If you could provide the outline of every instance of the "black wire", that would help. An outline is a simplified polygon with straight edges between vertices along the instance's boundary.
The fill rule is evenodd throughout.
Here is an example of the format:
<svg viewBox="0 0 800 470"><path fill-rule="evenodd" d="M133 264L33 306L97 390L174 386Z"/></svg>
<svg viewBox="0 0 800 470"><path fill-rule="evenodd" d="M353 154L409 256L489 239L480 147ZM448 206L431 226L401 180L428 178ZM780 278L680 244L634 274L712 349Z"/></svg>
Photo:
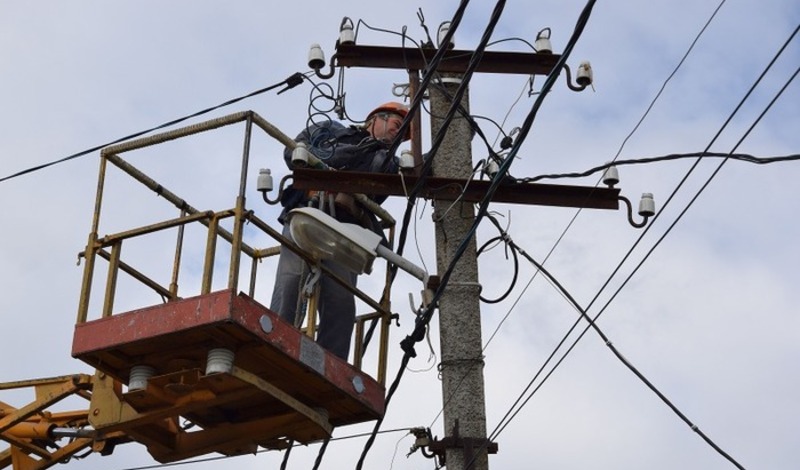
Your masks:
<svg viewBox="0 0 800 470"><path fill-rule="evenodd" d="M504 42L514 41L518 41L526 44L529 48L535 52L538 52L534 45L528 41L522 38L516 37L507 38L491 42L491 43L487 44L487 48Z"/></svg>
<svg viewBox="0 0 800 470"><path fill-rule="evenodd" d="M662 85L660 90L653 99L634 128L624 140L613 160L616 161L624 146L627 141L636 131L660 97L667 84L680 68L704 32L726 0L722 0L700 31L695 37L687 51ZM545 264L558 246L565 237L576 221L583 209L579 208L575 213L558 238L550 249L544 260ZM508 316L507 314L497 327L498 330Z"/></svg>
<svg viewBox="0 0 800 470"><path fill-rule="evenodd" d="M519 136L514 143L507 158L503 161L479 208L470 234L464 239L454 255L453 261L441 281L441 285L437 292L441 296L441 291L446 285L450 274L454 268L455 264L466 249L469 239L473 236L480 221L488 214L488 207L493 195L500 183L504 179L522 144L526 139L545 97L547 96L557 80L560 73L582 33L591 15L596 0L589 0L584 7L578 19L574 30L561 56L546 79L541 92L535 101L520 130ZM465 467L469 468L475 460L484 452L489 442L488 440L480 448L474 452L469 462ZM428 307L429 316L432 308Z"/></svg>
<svg viewBox="0 0 800 470"><path fill-rule="evenodd" d="M278 83L255 91L194 113L162 124L155 127L132 134L115 140L71 155L48 163L43 164L0 178L0 183L27 174L31 173L71 160L78 158L102 149L106 147L144 135L157 130L177 124L192 118L197 117L210 112L246 99L272 90L283 85L287 87L277 93L279 94L302 83L305 77L298 72Z"/></svg>
<svg viewBox="0 0 800 470"><path fill-rule="evenodd" d="M705 25L694 39L689 49L675 68L662 85L661 90L665 88L670 79L675 75L684 61L691 51L694 45L699 39L705 29L719 9L719 5ZM544 260L546 262L566 235L576 220L578 216L582 213L582 209L578 209L559 237L551 248ZM577 325L577 321L566 335L556 347L556 350L548 357L527 388L528 389L555 355L560 348ZM626 140L633 134L652 108L659 97L661 92L654 98L643 115ZM627 255L611 275L604 285L597 294L596 299L610 282L627 258ZM641 240L644 235L649 229L648 227L636 243L632 247L629 255ZM507 314L497 327L498 330L508 316ZM618 156L624 146L624 141L615 157ZM723 0L720 5L725 2L725 0ZM589 308L593 305L590 303Z"/></svg>
<svg viewBox="0 0 800 470"><path fill-rule="evenodd" d="M493 149L493 145L489 141L476 119L481 119L489 121L497 127L504 136L506 135L501 126L495 121L487 117L478 115L471 115L466 110L459 102L457 111L461 117L465 119L469 125L472 132L480 138L484 143L490 155L496 155ZM431 85L435 88L451 101L454 101L454 98L449 92L445 86L439 81L436 81ZM435 116L432 112L428 112L431 117ZM445 119L446 117L437 116L438 118Z"/></svg>
<svg viewBox="0 0 800 470"><path fill-rule="evenodd" d="M596 323L595 319L590 318L586 312L563 285L541 264L537 262L522 249L522 255L550 280L575 309L579 312L581 316L588 324L586 328L591 328L598 334L605 344L620 361L632 372L676 414L688 425L696 432L704 436L694 423L691 422L686 415L681 412L679 408L675 405L629 361L622 355ZM703 438L716 450L731 461L740 468L743 468L720 448L709 439L705 437ZM511 238L507 236L507 242L513 251L518 248ZM494 439L511 420L510 418L494 435ZM491 216L489 217L502 232L502 228L496 220ZM505 419L508 414L502 418Z"/></svg>
<svg viewBox="0 0 800 470"><path fill-rule="evenodd" d="M418 342L424 334L425 329L432 316L434 308L440 299L457 262L463 254L474 234L480 221L480 217L476 217L471 228L455 252L448 268L441 277L441 282L430 303L423 313L417 317L415 332L400 343L406 354L416 355L413 349L413 342ZM477 65L488 41L490 35L499 19L506 1L502 0L497 2L491 18L482 38L456 92L451 105L445 118L445 122L439 132L432 148L438 148L449 124L455 116L469 80ZM484 212L492 195L497 188L497 184L493 182L484 198L481 208ZM426 162L427 169L429 169L433 160L429 158ZM509 162L504 162L507 168Z"/></svg>
<svg viewBox="0 0 800 470"><path fill-rule="evenodd" d="M413 344L423 339L425 329L432 318L433 310L442 295L456 264L466 250L482 219L488 212L488 206L500 183L507 173L509 168L530 130L544 99L557 80L561 69L570 55L590 16L595 0L589 0L578 18L575 29L563 53L548 76L542 88L542 92L537 98L532 107L521 128L519 137L512 147L507 158L502 162L496 175L482 200L472 226L453 255L453 259L445 272L441 277L440 285L427 308L417 318L414 332L400 343L404 350L403 362L407 362L409 356L414 356ZM469 468L476 458L486 450L487 442L476 450L466 468ZM402 371L394 382L399 381Z"/></svg>
<svg viewBox="0 0 800 470"><path fill-rule="evenodd" d="M401 136L406 135L406 130L417 109L421 106L424 108L424 103L423 99L430 80L432 73L427 77L424 76L417 94L409 107L407 115L403 121L395 139L387 152L391 154L395 154L401 141ZM359 20L356 27L355 35L357 39L359 27L362 24L370 30L398 35L402 37L404 47L406 38L413 43L420 51L423 47L417 42L407 36L405 26L402 33L398 33L387 29L373 27L362 20ZM366 353L366 348L371 340L375 329L378 323L377 319L373 319L365 335L364 342L365 347L362 356ZM427 70L435 70L442 59L444 55L445 50L443 49L435 54L430 63L426 64ZM406 218L401 230L398 254L402 255L408 224L410 219ZM390 268L390 286L396 276L397 266ZM455 33L455 27L454 25L445 37L447 39L451 38ZM410 209L414 205L410 203L405 213L410 214ZM420 7L418 15L422 21L422 11ZM464 16L462 11L456 24L460 23L460 16ZM433 158L433 153L429 153L429 158ZM421 58L425 59L424 52ZM455 15L459 15L458 9ZM468 0L464 4L465 7Z"/></svg>
<svg viewBox="0 0 800 470"><path fill-rule="evenodd" d="M314 467L313 465L312 470L316 470L318 469L330 441L330 437L329 437L325 439L324 439L323 443L321 446L317 456L315 460Z"/></svg>
<svg viewBox="0 0 800 470"><path fill-rule="evenodd" d="M461 83L456 91L441 128L435 137L420 172L420 177L415 185L407 195L407 203L398 240L397 254L402 256L407 238L411 215L416 201L416 197L423 187L432 167L433 161L444 139L447 129L455 114L459 110L466 114L460 104L461 99L465 93L472 75L479 62L489 38L485 34L475 51L462 77ZM403 134L417 108L421 104L425 93L432 79L439 76L435 71L446 50L440 47L426 68L428 72L424 74L420 84L420 89L414 98L407 117L402 124L398 134ZM457 22L451 20L451 26L442 41L445 44L449 43L457 27L460 17ZM400 142L395 141L389 152L395 152ZM392 269L391 277L393 281L397 271L396 267ZM490 22L486 29L493 27Z"/></svg>
<svg viewBox="0 0 800 470"><path fill-rule="evenodd" d="M734 160L761 165L800 160L800 154L794 154L781 156L763 157L758 157L748 154L735 154L715 152L692 152L694 153L670 154L662 156L634 159L618 160L594 167L581 172L539 175L534 177L516 178L516 183L531 183L547 179L557 179L586 177L614 166L622 166L643 164L692 158L724 158L730 160Z"/></svg>
<svg viewBox="0 0 800 470"><path fill-rule="evenodd" d="M476 252L476 258L478 258L483 251L490 245L498 241L503 241L507 248L511 248L511 253L513 258L514 268L512 279L508 288L502 295L495 299L488 299L479 294L480 300L488 304L493 304L501 302L510 294L515 286L518 277L519 269L519 262L517 252L511 244L510 246L510 239L506 239L506 235L502 234L493 238L484 243ZM491 219L495 219L493 217L489 216Z"/></svg>
<svg viewBox="0 0 800 470"><path fill-rule="evenodd" d="M387 393L385 404L385 409L387 409L390 402L399 385L399 383L405 371L410 358L409 354L404 354L401 359L401 364L397 374ZM365 459L368 452L374 442L376 436L380 431L380 426L384 420L385 414L377 420L377 421L369 437L356 466L356 470L361 470Z"/></svg>
<svg viewBox="0 0 800 470"><path fill-rule="evenodd" d="M433 76L433 72L436 68L446 52L446 48L442 48L437 51L428 67L429 72L423 75L420 85L420 90L415 96L409 109L408 117L414 114L422 101L425 91ZM462 0L451 21L450 27L442 42L446 44L451 40L460 23L470 0ZM401 366L388 391L385 404L387 408L394 394L398 387L410 358L411 354L406 350L401 360ZM383 421L383 416L377 421L372 434L365 445L356 467L357 470L361 470L367 454L373 443ZM417 196L409 197L408 205L404 219L404 225L401 234L403 244L409 225L410 209L414 206L412 201ZM438 137L434 143L435 147L429 155L428 162L432 160L442 139ZM398 134L403 134L406 126L410 124L410 119L405 119ZM449 113L451 121L455 111L455 102ZM422 186L418 184L412 192L417 193ZM469 80L463 80L460 88L465 87ZM389 153L395 152L397 147L393 146ZM471 62L468 71L472 67Z"/></svg>
<svg viewBox="0 0 800 470"><path fill-rule="evenodd" d="M722 0L702 29L695 37L690 47L662 85L661 90L663 90L672 77L675 75L691 51L694 45L699 39L725 0ZM546 262L566 235L575 222L578 216L582 213L582 209L578 209L559 237L552 246L544 260ZM524 394L530 386L538 377L567 339L577 325L577 321L566 335L556 347L556 349L546 360L529 385L523 393ZM643 115L632 131L625 140L627 141L630 137L636 131L658 99L662 91L660 91L652 101ZM626 255L597 294L596 299L610 282L627 258ZM649 226L629 251L629 255L638 244L649 229ZM507 314L497 327L496 332L502 325L508 316ZM614 159L616 159L624 146L624 141ZM535 178L528 181L535 181L542 178ZM590 303L589 308L593 305Z"/></svg>
<svg viewBox="0 0 800 470"><path fill-rule="evenodd" d="M403 33L399 33L395 31L390 30L371 26L365 22L360 18L357 23L356 28L354 35L356 42L358 37L359 26L363 24L367 28L373 31L391 34L397 35L409 40L418 48L422 47L418 42L412 39Z"/></svg>
<svg viewBox="0 0 800 470"><path fill-rule="evenodd" d="M136 467L130 467L121 470L148 470L165 468L175 466L188 465L235 458L240 455L221 455L210 457L162 464L158 464ZM360 433L336 438L331 437L327 440L334 441L338 441L364 437L372 433ZM414 427L406 427L404 428L398 428L380 431L379 434L385 434L399 432L404 432L408 433ZM273 449L262 449L255 452L259 454L273 451ZM305 444L292 443L290 449L299 446L307 447Z"/></svg>
<svg viewBox="0 0 800 470"><path fill-rule="evenodd" d="M598 314L592 318L592 323L596 321L654 251L677 224L716 175L727 160L722 162L670 226L643 258L615 292ZM799 25L782 47L776 54L710 142L707 148L710 148L740 109L772 66L800 29ZM587 326L537 387L531 393L509 420L509 422L541 387L574 348L591 326ZM747 131L732 150L731 155L742 142L771 107L782 93L800 72L800 67L795 72ZM652 225L650 225L635 243L591 302L587 308L591 307L613 278ZM715 444L693 424L684 419L684 421L710 445L719 453L739 468L744 468ZM539 370L534 378L529 384L528 389L574 329L577 321L565 336L545 363ZM700 161L700 157L670 196L665 206L669 203ZM501 430L493 434L498 435Z"/></svg>
<svg viewBox="0 0 800 470"><path fill-rule="evenodd" d="M281 463L280 470L286 470L290 454L292 449L293 449L294 445L293 441L289 441L289 446L286 450L283 458Z"/></svg>
<svg viewBox="0 0 800 470"><path fill-rule="evenodd" d="M674 76L683 64L692 51L699 39L713 20L718 12L727 0L721 0L721 1L711 15L692 42L686 52L672 72L667 78L639 120L629 134L625 138L619 148L614 158L615 161L618 158L627 142L638 129L660 97L669 82Z"/></svg>

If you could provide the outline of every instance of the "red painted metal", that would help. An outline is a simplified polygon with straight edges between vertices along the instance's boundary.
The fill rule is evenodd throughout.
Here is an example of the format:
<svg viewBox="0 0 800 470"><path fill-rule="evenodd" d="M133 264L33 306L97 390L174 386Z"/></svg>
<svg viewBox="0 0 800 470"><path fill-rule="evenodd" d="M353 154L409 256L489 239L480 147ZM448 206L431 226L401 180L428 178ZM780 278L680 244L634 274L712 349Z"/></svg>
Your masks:
<svg viewBox="0 0 800 470"><path fill-rule="evenodd" d="M207 353L211 348L228 348L235 352L234 365L255 374L311 407L321 407L328 411L331 424L337 426L377 419L383 415L385 406L385 390L378 382L348 363L319 347L299 330L280 319L278 315L245 295L225 290L167 303L79 324L75 327L72 355L124 383L128 382L131 366L148 365L155 368L157 376L194 368L204 370ZM264 331L261 324L269 324L269 331Z"/></svg>

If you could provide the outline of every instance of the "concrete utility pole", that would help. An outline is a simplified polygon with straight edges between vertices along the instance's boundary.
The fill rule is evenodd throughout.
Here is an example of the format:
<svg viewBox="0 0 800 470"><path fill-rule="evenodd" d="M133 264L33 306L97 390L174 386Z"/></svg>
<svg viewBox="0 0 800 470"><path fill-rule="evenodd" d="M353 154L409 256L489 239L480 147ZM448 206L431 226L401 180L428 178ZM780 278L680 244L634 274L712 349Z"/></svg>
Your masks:
<svg viewBox="0 0 800 470"><path fill-rule="evenodd" d="M486 440L486 422L480 308L476 242L473 236L468 247L457 263L439 303L439 316L444 427L447 436L454 437L445 450L447 469L488 469L488 444ZM437 267L439 273L445 272L454 258L456 250L467 235L474 221L474 207L470 202L436 199L434 209L436 236ZM470 180L472 170L471 141L472 130L465 118L458 114L449 125L441 146L433 162L432 171L434 176ZM444 84L450 96L435 88L430 88L431 132L434 137L444 125L443 119L451 105L458 83ZM468 112L469 100L467 92L462 99L461 106Z"/></svg>
<svg viewBox="0 0 800 470"><path fill-rule="evenodd" d="M486 439L486 420L476 243L474 237L455 267L439 301L441 364L445 437L429 444L429 450L439 458L444 457L448 470L488 470L488 454L497 452L498 446ZM471 130L467 121L458 114L447 127L446 136L433 160L432 175L414 175L404 176L374 173L364 174L296 169L293 174L295 188L387 195L404 196L408 187L421 183L419 197L434 200L438 273L443 275L474 221L473 203L483 200L491 182L472 179ZM619 206L619 189L515 182L508 182L497 187L492 200L507 203L617 210ZM419 73L427 68L436 49L414 49L337 43L336 65L340 67L363 67L408 70L413 98L419 83ZM559 56L552 54L485 51L475 72L534 75L548 75L558 62ZM458 83L457 79L465 72L472 52L452 49L446 52L437 69L438 74L451 78L445 86L450 95L430 86L431 126L433 136L442 128ZM412 127L416 162L421 162L419 122ZM468 94L464 94L461 106L469 112Z"/></svg>

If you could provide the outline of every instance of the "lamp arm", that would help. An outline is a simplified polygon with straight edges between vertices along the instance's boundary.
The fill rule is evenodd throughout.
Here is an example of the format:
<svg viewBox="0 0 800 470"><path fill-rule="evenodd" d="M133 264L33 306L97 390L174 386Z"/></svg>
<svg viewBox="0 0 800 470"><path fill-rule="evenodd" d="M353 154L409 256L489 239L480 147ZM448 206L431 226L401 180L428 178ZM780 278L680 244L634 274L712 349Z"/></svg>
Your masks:
<svg viewBox="0 0 800 470"><path fill-rule="evenodd" d="M389 261L421 281L427 286L429 279L429 274L422 268L410 262L410 261L395 253L384 245L378 245L376 249L377 255Z"/></svg>

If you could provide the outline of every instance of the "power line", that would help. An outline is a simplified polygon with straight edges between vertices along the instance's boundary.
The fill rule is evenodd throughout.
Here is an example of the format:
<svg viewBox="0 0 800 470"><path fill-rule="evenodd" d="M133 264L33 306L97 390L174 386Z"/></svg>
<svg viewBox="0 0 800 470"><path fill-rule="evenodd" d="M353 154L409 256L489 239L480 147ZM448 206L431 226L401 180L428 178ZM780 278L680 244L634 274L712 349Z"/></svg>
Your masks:
<svg viewBox="0 0 800 470"><path fill-rule="evenodd" d="M414 331L400 343L404 351L401 368L390 389L390 395L395 391L409 358L415 356L413 345L424 337L424 333L432 317L434 308L441 297L455 266L467 248L479 225L488 212L488 206L495 192L507 173L510 166L529 132L545 98L556 82L560 73L588 22L595 0L589 0L579 16L574 30L562 54L547 77L540 93L529 112L520 129L520 133L506 158L499 167L498 171L479 206L476 216L470 229L455 251L451 263L441 277L439 288L435 292L429 305L416 318ZM447 117L452 116L454 108L459 102L455 101L451 107ZM445 403L450 400L451 396L445 398ZM467 467L472 464L468 462ZM478 455L474 454L473 459Z"/></svg>
<svg viewBox="0 0 800 470"><path fill-rule="evenodd" d="M639 120L635 125L629 134L625 137L613 159L614 161L618 158L627 142L639 128L661 96L667 85L676 74L692 51L697 43L726 1L722 0L715 9L704 25L695 37L689 47L672 72L667 77Z"/></svg>
<svg viewBox="0 0 800 470"><path fill-rule="evenodd" d="M4 177L0 178L0 183L62 163L93 153L106 147L138 137L165 128L208 113L251 97L259 95L284 85L287 86L278 92L279 94L302 83L306 77L302 74L298 72L293 74L286 79L273 85L260 89L239 97L231 99L222 103L162 124L149 129L137 132L127 136L112 141L68 156L51 162L35 166Z"/></svg>
<svg viewBox="0 0 800 470"><path fill-rule="evenodd" d="M761 165L786 162L800 160L800 154L793 154L780 156L762 157L757 157L750 154L711 152L694 152L692 153L671 154L660 156L634 159L618 160L594 167L581 172L577 172L557 174L548 174L516 179L516 183L531 183L547 179L581 178L603 171L614 166L619 166L636 165L695 158L721 158L729 160L734 160Z"/></svg>
<svg viewBox="0 0 800 470"><path fill-rule="evenodd" d="M614 158L616 160L628 140L638 129L658 100L669 82L677 72L690 54L694 47L726 0L722 0L715 10L695 37L686 52L673 70L663 83L661 87L637 123L632 130L624 140ZM572 217L543 260L545 265L565 237L576 221L583 210L579 208ZM492 338L502 326L512 312L510 310L504 318L500 321L491 337ZM521 181L532 182L541 179L548 178L545 176L532 179L525 179ZM532 282L536 275L535 273L529 282ZM590 170L589 175L595 171Z"/></svg>
<svg viewBox="0 0 800 470"><path fill-rule="evenodd" d="M588 324L586 328L592 328L600 337L613 354L673 411L677 415L693 430L702 436L704 440L718 452L732 462L739 468L743 468L715 443L710 439L670 400L628 360L624 357L605 334L568 291L544 266L537 262L524 251L520 250L521 254L536 267L538 271L542 272L547 278L580 314L580 319L584 319ZM515 417L525 403L512 414L513 407L503 416L489 439L495 439ZM512 250L520 249L507 234L503 237ZM492 218L496 226L502 231L498 223Z"/></svg>
<svg viewBox="0 0 800 470"><path fill-rule="evenodd" d="M231 459L242 456L220 455L211 457L167 463L133 467L127 467L119 470L151 470L188 465ZM372 434L371 432L368 433L361 433L338 437L331 437L327 441L340 441L366 437ZM379 434L385 434L401 432L407 433L414 427L403 427L379 431ZM287 453L296 447L308 447L303 444L292 443L287 449ZM273 451L270 449L262 449L255 452L256 455Z"/></svg>
<svg viewBox="0 0 800 470"><path fill-rule="evenodd" d="M397 133L402 135L410 124L408 117L413 115L421 104L426 90L436 68L446 52L446 48L439 48L428 66L428 73L424 74L420 83L420 89L413 99L407 116ZM450 27L443 40L446 44L451 40L461 21L470 0L461 0L459 5L451 21ZM388 391L385 402L387 408L398 386L410 358L410 354L404 352L399 370ZM401 231L400 240L401 248L397 251L400 255L408 229L411 209L419 187L415 187L409 199ZM383 421L383 416L377 421L356 465L357 470L361 469L367 454L373 443ZM392 148L390 152L395 152L397 148ZM433 158L433 153L429 158Z"/></svg>
<svg viewBox="0 0 800 470"><path fill-rule="evenodd" d="M722 161L706 182L698 191L689 203L629 275L597 315L593 317L589 326L587 326L542 381L530 394L509 420L513 418L530 399L536 391L540 388L563 361L592 325L606 309L654 251L677 224L717 174L728 159ZM800 29L799 25L768 65L711 141L707 147L710 148L750 95ZM731 152L732 154L760 121L766 113L800 72L800 68L798 68L740 139ZM719 448L693 424L680 415L684 421L710 445L738 468L744 468ZM554 351L529 384L529 388L556 352ZM669 200L671 200L689 176L688 173L680 184L671 195ZM558 350L580 320L579 318L556 349ZM633 247L624 258L612 275L612 278L631 253ZM596 301L600 293L598 292L587 309ZM610 280L610 277L600 291L604 290ZM634 245L634 248L643 237L644 233ZM496 430L498 434L503 430ZM693 171L697 164L689 172Z"/></svg>
<svg viewBox="0 0 800 470"><path fill-rule="evenodd" d="M634 134L651 110L668 83L680 68L707 27L710 23L725 0L722 0L702 29L696 36L685 54L662 85L660 90L651 102L636 125L622 144L615 158L619 155L627 140ZM573 216L548 252L543 261L545 265L576 221L582 210L578 209ZM553 352L546 360L531 382L532 384L542 371L558 351L577 324L572 327ZM487 344L491 341L502 326L511 314L514 308L511 308L497 325ZM530 182L550 177L548 175L524 180ZM528 282L526 289L533 281L538 273L537 271ZM611 279L609 278L605 285L601 288L597 295L598 297ZM611 276L612 278L625 260L623 260ZM593 174L594 170L589 170L586 174ZM575 176L585 176L582 173ZM604 169L611 165L604 165ZM638 245L638 240L634 246ZM588 308L592 308L590 303ZM645 231L649 230L649 226Z"/></svg>

